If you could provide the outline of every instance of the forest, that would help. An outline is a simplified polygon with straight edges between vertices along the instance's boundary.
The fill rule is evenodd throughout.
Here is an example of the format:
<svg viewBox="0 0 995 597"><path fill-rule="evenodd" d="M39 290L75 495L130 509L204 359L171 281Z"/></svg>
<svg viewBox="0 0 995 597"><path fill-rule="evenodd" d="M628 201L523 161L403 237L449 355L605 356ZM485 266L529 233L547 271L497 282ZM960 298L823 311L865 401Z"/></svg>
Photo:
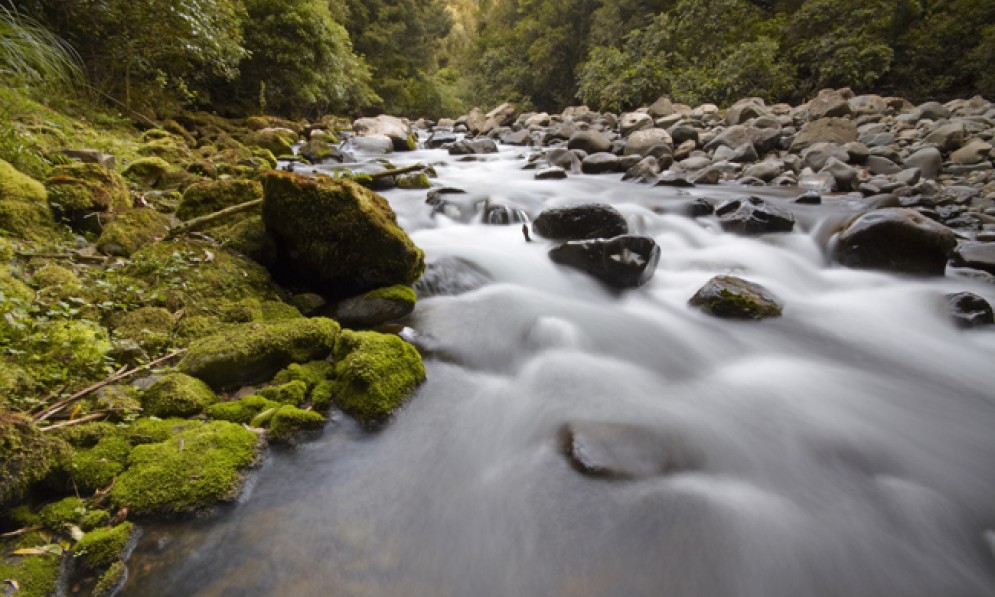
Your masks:
<svg viewBox="0 0 995 597"><path fill-rule="evenodd" d="M554 110L582 102L597 110L621 111L643 105L664 94L679 102L728 104L748 95L771 101L800 101L826 86L901 96L917 101L995 93L995 0L202 0L10 0L8 18L39 26L63 41L69 60L79 67L78 91L102 103L151 116L165 116L183 109L208 109L230 117L269 113L287 116L390 113L414 117L455 116L476 105L489 107L508 100L522 109Z"/></svg>

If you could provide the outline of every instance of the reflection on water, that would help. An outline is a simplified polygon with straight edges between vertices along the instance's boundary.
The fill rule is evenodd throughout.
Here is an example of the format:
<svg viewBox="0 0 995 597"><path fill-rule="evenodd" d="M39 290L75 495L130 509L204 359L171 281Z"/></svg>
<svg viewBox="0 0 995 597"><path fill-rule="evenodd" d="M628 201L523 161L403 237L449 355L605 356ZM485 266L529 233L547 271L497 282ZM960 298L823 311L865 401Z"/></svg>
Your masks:
<svg viewBox="0 0 995 597"><path fill-rule="evenodd" d="M636 233L654 237L663 250L656 277L645 287L618 295L583 274L555 266L546 256L550 243L524 241L520 226L484 226L478 218L451 218L425 204L424 190L386 193L404 226L433 262L452 257L470 261L482 274L460 294L422 299L410 324L427 356L428 381L396 419L379 434L366 434L338 415L321 439L293 451L276 451L253 476L250 494L215 518L150 528L133 558L126 595L556 596L995 596L995 560L984 534L995 527L995 368L995 333L957 331L945 312L944 293L969 289L995 302L994 287L966 279L921 280L835 267L823 256L827 222L854 211L857 199L832 198L825 207L799 207L796 233L751 239L721 233L713 221L687 219L681 206L697 197L722 198L743 192L733 188L681 191L620 183L620 175L574 176L565 181L534 181L511 150L483 161L440 164L437 184L465 189L460 205L503 205L535 214L543 208L597 200L617 206ZM695 457L693 467L617 481L581 475L564 456L561 431L571 423L629 425ZM766 286L786 304L783 318L749 323L714 320L688 307L686 301L710 276L730 272ZM404 155L409 162L448 160L441 150Z"/></svg>

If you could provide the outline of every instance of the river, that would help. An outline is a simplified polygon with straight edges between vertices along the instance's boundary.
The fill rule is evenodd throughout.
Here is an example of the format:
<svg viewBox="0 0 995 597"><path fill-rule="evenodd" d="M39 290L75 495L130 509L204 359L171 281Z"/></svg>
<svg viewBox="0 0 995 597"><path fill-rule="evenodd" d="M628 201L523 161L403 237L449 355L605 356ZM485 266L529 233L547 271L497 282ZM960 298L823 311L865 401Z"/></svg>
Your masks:
<svg viewBox="0 0 995 597"><path fill-rule="evenodd" d="M294 449L273 449L238 502L210 518L148 527L131 560L125 596L236 596L461 597L548 596L950 597L995 595L995 331L957 329L949 319L944 294L968 289L995 303L995 286L955 272L934 280L842 268L825 257L826 227L860 206L856 197L829 197L822 207L794 207L800 222L794 232L751 239L722 232L715 219L682 216L683 205L695 197L718 198L758 191L734 187L700 187L686 191L621 182L620 173L540 182L522 168L527 149L502 147L501 153L465 162L434 149L392 156L398 166L421 161L437 163L434 185L465 189L447 214L433 214L423 191L394 190L384 193L430 263L460 257L487 273L465 276L485 285L462 294L422 299L407 326L426 353L427 381L388 425L373 434L335 413L321 438ZM585 274L550 262L548 241L525 242L520 225L483 225L471 208L485 198L536 214L544 208L586 202L609 202L625 215L633 232L654 237L663 252L654 278L642 288L613 293ZM756 322L719 320L688 306L688 299L715 274L733 274L764 285L785 303L783 317ZM564 428L588 430L637 469L664 451L678 466L619 479L596 478L579 472L565 455ZM765 197L784 204L800 191L763 191Z"/></svg>

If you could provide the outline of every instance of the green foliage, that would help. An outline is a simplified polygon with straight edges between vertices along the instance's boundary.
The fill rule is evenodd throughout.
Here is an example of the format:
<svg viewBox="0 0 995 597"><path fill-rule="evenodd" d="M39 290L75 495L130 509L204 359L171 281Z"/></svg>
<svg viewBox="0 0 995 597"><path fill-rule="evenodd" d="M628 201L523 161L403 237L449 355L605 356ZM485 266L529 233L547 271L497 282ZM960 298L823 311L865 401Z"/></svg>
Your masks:
<svg viewBox="0 0 995 597"><path fill-rule="evenodd" d="M82 66L74 49L65 41L25 14L0 5L0 80L11 86L27 86L58 91L72 90L80 85L83 79Z"/></svg>

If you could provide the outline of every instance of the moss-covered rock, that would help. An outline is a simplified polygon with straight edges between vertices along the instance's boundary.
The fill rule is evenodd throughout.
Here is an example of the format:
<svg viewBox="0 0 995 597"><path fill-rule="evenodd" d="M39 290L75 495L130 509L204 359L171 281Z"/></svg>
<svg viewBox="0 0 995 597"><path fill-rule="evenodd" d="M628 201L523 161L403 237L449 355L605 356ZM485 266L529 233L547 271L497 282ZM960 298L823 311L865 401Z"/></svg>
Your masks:
<svg viewBox="0 0 995 597"><path fill-rule="evenodd" d="M117 592L127 579L127 567L123 561L116 561L110 565L104 573L99 578L92 592L92 597L109 597Z"/></svg>
<svg viewBox="0 0 995 597"><path fill-rule="evenodd" d="M242 424L250 424L260 412L270 409L276 409L280 407L280 403L270 400L258 395L250 395L237 400L226 402L219 402L208 407L205 412L210 419L222 420Z"/></svg>
<svg viewBox="0 0 995 597"><path fill-rule="evenodd" d="M397 187L403 189L427 189L431 188L431 183L427 174L420 172L418 173L411 173L395 177Z"/></svg>
<svg viewBox="0 0 995 597"><path fill-rule="evenodd" d="M334 346L340 329L337 323L329 319L313 318L236 325L222 333L199 340L191 345L187 353L178 365L179 370L203 380L215 388L260 382L270 379L276 372L294 362L302 363L322 358L328 355Z"/></svg>
<svg viewBox="0 0 995 597"><path fill-rule="evenodd" d="M118 507L127 507L131 513L138 515L182 513L209 507L219 501L233 499L241 485L242 471L256 460L259 436L239 425L222 420L195 424L162 442L137 446L130 455L128 470L119 477L111 493L112 503Z"/></svg>
<svg viewBox="0 0 995 597"><path fill-rule="evenodd" d="M410 284L417 280L424 270L424 254L397 224L395 215L384 198L357 184L344 179L310 178L289 173L271 172L263 176L264 195L263 218L267 228L276 238L281 248L279 269L296 273L302 279L328 293L338 296L347 296L394 284Z"/></svg>
<svg viewBox="0 0 995 597"><path fill-rule="evenodd" d="M4 505L25 495L32 485L44 479L54 470L60 467L68 455L70 450L66 443L59 438L43 435L27 417L18 414L0 412L0 505Z"/></svg>
<svg viewBox="0 0 995 597"><path fill-rule="evenodd" d="M117 384L102 387L81 403L85 411L108 411L108 420L120 422L134 415L142 410L138 398L139 390L133 386L121 384Z"/></svg>
<svg viewBox="0 0 995 597"><path fill-rule="evenodd" d="M67 472L73 484L80 492L90 493L106 487L126 468L128 456L132 449L132 445L123 437L117 434L113 434L101 438L93 448L77 449L70 458L67 468Z"/></svg>
<svg viewBox="0 0 995 597"><path fill-rule="evenodd" d="M259 394L267 399L278 403L299 406L303 404L307 397L308 387L304 381L298 380L295 380L280 384L268 386L259 390Z"/></svg>
<svg viewBox="0 0 995 597"><path fill-rule="evenodd" d="M269 422L269 435L272 440L278 442L292 442L300 435L319 430L324 426L325 418L319 413L301 409L291 405L285 405L278 408L273 414Z"/></svg>
<svg viewBox="0 0 995 597"><path fill-rule="evenodd" d="M154 353L162 350L170 344L173 331L176 326L176 320L172 313L162 307L141 307L141 308L113 316L109 322L115 338L121 338L133 340L150 353Z"/></svg>
<svg viewBox="0 0 995 597"><path fill-rule="evenodd" d="M395 285L389 287L377 289L356 297L352 297L342 301L336 307L335 318L345 326L364 326L369 327L405 317L414 310L417 297L413 288L405 285Z"/></svg>
<svg viewBox="0 0 995 597"><path fill-rule="evenodd" d="M41 327L36 332L24 339L21 345L27 354L21 363L35 380L44 383L63 382L70 378L83 379L102 376L107 370L108 356L113 348L106 330L98 324L85 320L54 320Z"/></svg>
<svg viewBox="0 0 995 597"><path fill-rule="evenodd" d="M420 356L413 346L394 335L343 330L336 343L334 354L336 379L334 393L337 404L347 413L365 423L372 423L384 420L396 410L425 378L425 370Z"/></svg>
<svg viewBox="0 0 995 597"><path fill-rule="evenodd" d="M80 284L80 279L72 270L55 264L47 264L37 270L32 275L32 279L35 285L39 288L46 288L52 286L69 286L78 287Z"/></svg>
<svg viewBox="0 0 995 597"><path fill-rule="evenodd" d="M294 363L290 365L276 374L273 379L274 384L283 384L297 380L301 381L305 383L309 392L321 382L334 377L334 365L327 361L323 360L319 360L302 364Z"/></svg>
<svg viewBox="0 0 995 597"><path fill-rule="evenodd" d="M47 203L47 191L41 183L20 172L7 162L0 159L0 231L5 231L17 237L38 241L50 240L55 234L56 227Z"/></svg>
<svg viewBox="0 0 995 597"><path fill-rule="evenodd" d="M82 517L79 522L79 526L81 530L88 532L101 527L106 526L110 519L110 514L107 510L96 509L87 511Z"/></svg>
<svg viewBox="0 0 995 597"><path fill-rule="evenodd" d="M266 128L251 133L244 138L245 145L259 147L267 150L277 156L293 153L292 145L298 140L298 134L293 130L282 128Z"/></svg>
<svg viewBox="0 0 995 597"><path fill-rule="evenodd" d="M177 217L186 220L218 211L222 209L257 199L261 199L263 195L262 186L258 181L239 179L222 180L201 182L188 187L183 194L183 199L176 213Z"/></svg>
<svg viewBox="0 0 995 597"><path fill-rule="evenodd" d="M175 171L175 168L162 158L158 157L144 157L136 160L127 166L123 172L125 178L141 186L148 188L158 188L164 185L165 180L170 173Z"/></svg>
<svg viewBox="0 0 995 597"><path fill-rule="evenodd" d="M73 546L72 553L82 564L88 570L103 570L125 557L136 532L134 525L130 522L124 522L114 527L108 528L99 528L87 533Z"/></svg>
<svg viewBox="0 0 995 597"><path fill-rule="evenodd" d="M724 275L712 278L690 299L689 303L716 317L743 319L760 319L780 316L783 308L767 289L759 285L737 277Z"/></svg>
<svg viewBox="0 0 995 597"><path fill-rule="evenodd" d="M266 268L274 268L278 258L278 246L273 236L268 233L260 215L245 214L242 218L238 219L232 224L213 228L207 231L208 235L222 243L222 245L246 256Z"/></svg>
<svg viewBox="0 0 995 597"><path fill-rule="evenodd" d="M318 383L311 392L310 397L311 408L318 412L324 412L329 408L335 397L336 383L332 378Z"/></svg>
<svg viewBox="0 0 995 597"><path fill-rule="evenodd" d="M0 580L16 582L19 589L11 595L18 597L48 597L55 594L60 572L60 558L54 555L36 556L36 555L20 557L13 556L8 558L5 553L5 558L0 559Z"/></svg>
<svg viewBox="0 0 995 597"><path fill-rule="evenodd" d="M85 448L92 447L105 437L112 435L116 432L116 427L112 424L105 422L91 422L83 424L60 428L51 432L51 435L62 439L75 448Z"/></svg>
<svg viewBox="0 0 995 597"><path fill-rule="evenodd" d="M65 525L74 524L80 524L87 511L85 503L80 499L76 497L68 497L61 500L48 504L41 509L39 513L39 517L43 525L47 528L54 531L61 531Z"/></svg>
<svg viewBox="0 0 995 597"><path fill-rule="evenodd" d="M118 215L105 225L97 242L97 248L104 254L117 256L128 257L140 249L163 237L170 231L170 221L168 216L150 208L134 209Z"/></svg>
<svg viewBox="0 0 995 597"><path fill-rule="evenodd" d="M102 214L115 213L127 210L132 207L132 199L125 181L120 174L101 165L90 163L74 162L53 167L45 183L48 193L48 203L53 213L57 218L65 221L77 230L99 232L105 220Z"/></svg>
<svg viewBox="0 0 995 597"><path fill-rule="evenodd" d="M189 417L200 413L209 405L217 402L218 398L208 385L199 379L182 373L172 373L160 379L143 392L140 400L145 414L161 418L170 417Z"/></svg>
<svg viewBox="0 0 995 597"><path fill-rule="evenodd" d="M171 135L162 139L153 140L138 147L137 152L140 156L147 157L157 157L171 163L179 163L191 158L192 152L181 139L180 140Z"/></svg>

